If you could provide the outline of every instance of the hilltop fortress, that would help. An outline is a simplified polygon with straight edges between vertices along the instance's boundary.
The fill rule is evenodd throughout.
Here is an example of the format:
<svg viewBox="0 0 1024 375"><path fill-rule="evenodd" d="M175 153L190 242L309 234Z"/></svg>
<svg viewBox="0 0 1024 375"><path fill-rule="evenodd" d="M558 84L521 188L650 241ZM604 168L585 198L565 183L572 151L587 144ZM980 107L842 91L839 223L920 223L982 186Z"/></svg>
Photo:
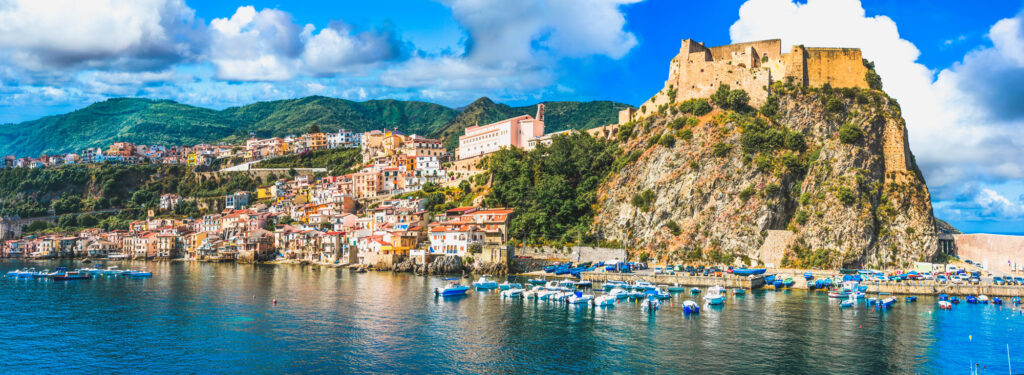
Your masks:
<svg viewBox="0 0 1024 375"><path fill-rule="evenodd" d="M782 53L781 39L775 39L710 47L689 39L683 39L679 54L672 59L665 87L641 106L637 111L624 110L620 115L620 123L643 117L663 104L711 96L721 84L727 84L734 89L743 89L749 94L752 106L759 106L768 97L772 82L790 80L795 84L806 86L821 86L827 83L833 87L854 87L868 89L868 84L865 77L869 69L864 65L860 50L855 48L813 48L800 45L793 46L789 53Z"/></svg>

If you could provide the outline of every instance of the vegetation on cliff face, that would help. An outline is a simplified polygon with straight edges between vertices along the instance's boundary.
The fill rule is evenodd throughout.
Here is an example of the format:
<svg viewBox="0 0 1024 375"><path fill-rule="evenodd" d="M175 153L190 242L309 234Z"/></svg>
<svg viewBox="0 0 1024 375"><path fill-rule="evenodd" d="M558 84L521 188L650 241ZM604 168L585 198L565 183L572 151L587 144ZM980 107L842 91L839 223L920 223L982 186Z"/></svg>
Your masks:
<svg viewBox="0 0 1024 375"><path fill-rule="evenodd" d="M583 132L573 132L566 135L555 136L550 146L541 145L529 152L516 149L504 149L485 159L491 182L491 187L484 204L493 207L510 207L517 210L508 232L511 238L528 243L595 241L588 233L597 201L597 189L611 171L614 162L620 153L614 142L602 139L595 139Z"/></svg>
<svg viewBox="0 0 1024 375"><path fill-rule="evenodd" d="M124 141L150 145L190 145L207 142L238 142L253 134L259 137L282 136L306 132L314 125L324 131L336 131L343 128L359 132L377 129L396 129L409 134L442 136L453 149L464 128L478 122L484 124L516 115L535 114L537 106L511 107L482 98L462 111L436 104L416 101L374 100L359 102L319 96L263 102L218 111L186 105L167 100L155 100L136 98L121 98L106 100L72 112L20 123L0 125L0 155L37 156L44 153L78 152L85 147L106 147L114 142ZM629 106L612 102L549 102L546 107L548 132L571 128L586 129L615 122L618 110Z"/></svg>
<svg viewBox="0 0 1024 375"><path fill-rule="evenodd" d="M594 231L662 261L700 260L728 262L754 260L798 267L905 266L912 261L929 259L935 254L936 240L928 191L911 154L906 153L907 171L886 171L885 157L904 158L902 151L886 156L887 137L901 137L899 144L906 144L905 126L895 101L878 91L850 89L806 88L777 83L769 100L758 111L741 104L744 97L725 87L712 101L718 109L710 113L692 114L691 105L666 105L638 122L622 125L617 135L628 160L621 160L599 191L598 209L594 221ZM792 231L792 240L778 248L763 246L770 230Z"/></svg>

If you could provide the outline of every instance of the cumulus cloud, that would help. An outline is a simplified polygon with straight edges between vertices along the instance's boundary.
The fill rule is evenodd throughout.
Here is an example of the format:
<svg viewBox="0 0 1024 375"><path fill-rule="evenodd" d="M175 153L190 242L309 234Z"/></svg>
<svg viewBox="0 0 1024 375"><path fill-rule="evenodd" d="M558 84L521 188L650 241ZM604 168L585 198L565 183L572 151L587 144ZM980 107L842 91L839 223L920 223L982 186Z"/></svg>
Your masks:
<svg viewBox="0 0 1024 375"><path fill-rule="evenodd" d="M232 17L215 19L210 23L211 37L210 59L217 68L217 78L234 81L277 81L290 79L300 74L309 75L326 75L348 71L356 67L388 60L398 57L401 44L390 32L369 31L356 33L345 24L336 23L315 33L315 28L311 23L301 26L293 22L290 13L275 9L264 9L257 11L252 5L238 8Z"/></svg>
<svg viewBox="0 0 1024 375"><path fill-rule="evenodd" d="M204 46L204 25L195 18L194 11L181 0L62 0L48 1L26 0L8 0L0 3L0 49L10 63L29 71L40 71L57 68L77 67L107 69L138 70L157 69L193 58Z"/></svg>
<svg viewBox="0 0 1024 375"><path fill-rule="evenodd" d="M443 2L450 7L457 22L467 30L468 37L466 57L477 63L491 65L512 63L529 65L548 54L569 57L582 57L597 54L619 59L637 44L635 36L623 29L626 23L620 7L639 0L528 0L497 3L485 0L449 0Z"/></svg>
<svg viewBox="0 0 1024 375"><path fill-rule="evenodd" d="M952 210L952 204L938 204L945 200L953 200L968 182L975 181L990 183L1022 182L1024 178L1024 140L1019 135L1024 128L1024 122L1019 121L1024 113L1019 99L1024 93L1024 43L1021 36L1020 16L1000 21L992 27L989 34L994 46L980 48L966 55L962 61L946 69L936 72L918 62L919 51L912 43L900 37L896 23L886 16L867 17L859 0L809 0L803 5L786 0L749 0L740 7L739 20L730 27L730 36L734 42L782 37L785 48L795 44L860 48L865 58L874 61L886 91L900 102L908 127L911 148L932 190L938 214L953 219L961 210ZM1009 211L987 210L996 213Z"/></svg>

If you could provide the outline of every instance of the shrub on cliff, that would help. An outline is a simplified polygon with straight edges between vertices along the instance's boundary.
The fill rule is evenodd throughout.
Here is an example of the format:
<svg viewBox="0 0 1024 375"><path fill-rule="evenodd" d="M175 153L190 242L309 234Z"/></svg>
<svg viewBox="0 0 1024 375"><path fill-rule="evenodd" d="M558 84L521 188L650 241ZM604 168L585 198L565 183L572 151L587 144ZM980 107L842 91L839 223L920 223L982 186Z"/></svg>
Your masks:
<svg viewBox="0 0 1024 375"><path fill-rule="evenodd" d="M739 111L747 108L750 99L748 94L744 90L740 89L732 90L728 84L721 84L714 94L710 95L711 102L721 108Z"/></svg>
<svg viewBox="0 0 1024 375"><path fill-rule="evenodd" d="M697 116L702 116L710 112L711 112L712 108L708 101L704 99L690 99L683 102L679 104L679 111L682 113L691 114Z"/></svg>
<svg viewBox="0 0 1024 375"><path fill-rule="evenodd" d="M648 211L651 205L656 198L656 194L651 189L647 189L642 192L634 195L632 198L631 203L636 207L643 211Z"/></svg>
<svg viewBox="0 0 1024 375"><path fill-rule="evenodd" d="M766 100L759 109L762 114L766 116L771 117L775 115L778 110L778 97L773 94L768 96Z"/></svg>
<svg viewBox="0 0 1024 375"><path fill-rule="evenodd" d="M865 75L865 79L869 87L874 90L882 90L882 83L880 75L879 76L875 70L874 63L866 59L862 59L863 64L868 69Z"/></svg>
<svg viewBox="0 0 1024 375"><path fill-rule="evenodd" d="M857 198L856 194L848 187L843 186L838 189L837 194L838 199L844 204L848 205L852 204L856 202Z"/></svg>
<svg viewBox="0 0 1024 375"><path fill-rule="evenodd" d="M863 131L858 127L854 125L850 124L845 124L840 127L839 133L839 138L841 142L848 144L853 144L857 142L861 139L863 135Z"/></svg>
<svg viewBox="0 0 1024 375"><path fill-rule="evenodd" d="M673 220L669 220L669 221L665 223L664 227L669 230L672 235L674 236L678 236L681 232L681 230L677 223Z"/></svg>
<svg viewBox="0 0 1024 375"><path fill-rule="evenodd" d="M675 146L676 139L675 138L671 133L664 133L660 138L658 142L661 145L668 148L671 148Z"/></svg>
<svg viewBox="0 0 1024 375"><path fill-rule="evenodd" d="M728 156L728 155L731 150L731 146L723 142L719 142L713 145L713 154L717 157L724 157Z"/></svg>

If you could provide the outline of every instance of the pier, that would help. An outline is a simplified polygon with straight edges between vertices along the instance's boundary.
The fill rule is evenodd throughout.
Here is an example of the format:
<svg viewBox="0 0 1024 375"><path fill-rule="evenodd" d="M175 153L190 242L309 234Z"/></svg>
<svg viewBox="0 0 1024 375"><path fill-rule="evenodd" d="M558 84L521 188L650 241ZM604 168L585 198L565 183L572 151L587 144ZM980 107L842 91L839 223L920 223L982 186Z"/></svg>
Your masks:
<svg viewBox="0 0 1024 375"><path fill-rule="evenodd" d="M650 274L628 273L600 272L582 272L581 279L596 282L618 281L631 282L642 280L657 285L663 284L668 285L676 284L680 285L704 287L716 286L716 285L728 288L737 288L754 289L759 288L765 285L763 276L759 276L754 278L740 277L729 275L724 275L720 277L712 276L693 276L681 274Z"/></svg>

